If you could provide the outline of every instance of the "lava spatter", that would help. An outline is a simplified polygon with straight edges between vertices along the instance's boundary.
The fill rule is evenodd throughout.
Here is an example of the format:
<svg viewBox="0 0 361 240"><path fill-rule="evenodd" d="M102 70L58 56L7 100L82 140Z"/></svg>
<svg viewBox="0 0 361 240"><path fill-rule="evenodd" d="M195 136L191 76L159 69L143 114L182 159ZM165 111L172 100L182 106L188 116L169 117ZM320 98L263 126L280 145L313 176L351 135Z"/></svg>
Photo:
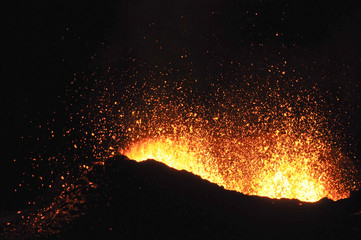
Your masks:
<svg viewBox="0 0 361 240"><path fill-rule="evenodd" d="M147 104L132 111L135 120L127 132L129 141L126 145L120 148L119 153L138 161L153 159L160 161L171 167L181 170L186 170L230 190L235 190L245 194L281 198L299 199L303 201L314 202L326 197L334 200L338 200L349 196L351 175L353 170L348 159L333 142L327 128L327 119L316 109L322 105L318 101L310 102L312 95L306 91L296 98L300 100L290 104L287 99L281 97L278 90L269 89L265 98L260 91L245 93L238 89L226 89L219 86L215 95L209 94L206 103L195 105L187 100L179 104L175 104L163 97L164 89L170 86L161 86L161 95L154 91L149 95L145 92L146 99L152 99L151 109L147 109ZM147 117L147 121L142 120Z"/></svg>

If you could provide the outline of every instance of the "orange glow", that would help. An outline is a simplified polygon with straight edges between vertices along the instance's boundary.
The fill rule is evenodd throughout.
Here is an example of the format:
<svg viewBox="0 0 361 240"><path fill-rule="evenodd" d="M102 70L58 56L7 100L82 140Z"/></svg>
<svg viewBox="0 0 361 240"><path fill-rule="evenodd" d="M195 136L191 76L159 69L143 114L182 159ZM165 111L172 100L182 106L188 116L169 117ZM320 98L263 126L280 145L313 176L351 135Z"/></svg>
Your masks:
<svg viewBox="0 0 361 240"><path fill-rule="evenodd" d="M175 169L188 171L200 176L229 190L235 190L246 194L264 196L275 198L283 198L298 199L303 201L314 202L326 197L336 200L348 197L349 193L343 189L336 189L328 175L332 170L321 160L322 156L329 155L328 150L318 146L312 146L306 141L294 140L288 136L276 135L272 140L262 137L254 139L242 139L236 142L235 146L221 140L217 143L210 144L193 137L193 139L184 137L166 136L155 138L150 138L135 142L128 149L119 151L131 159L138 161L153 159L157 160ZM222 149L223 154L217 154L217 148Z"/></svg>
<svg viewBox="0 0 361 240"><path fill-rule="evenodd" d="M349 192L343 182L341 162L348 161L339 151L323 140L307 133L296 133L290 130L282 134L276 130L250 136L235 138L222 134L216 138L210 137L208 133L200 128L179 126L173 128L183 130L165 134L159 134L153 137L140 137L131 142L127 147L120 150L120 154L127 155L131 160L142 161L149 159L154 159L178 170L185 170L230 190L234 190L249 195L265 196L278 199L282 198L297 199L308 202L315 202L325 197L335 200L349 197Z"/></svg>
<svg viewBox="0 0 361 240"><path fill-rule="evenodd" d="M283 79L283 73L277 79L272 75L263 78L251 75L237 76L239 69L235 69L235 73L228 72L229 76L220 76L221 82L217 82L218 78L205 81L201 84L192 75L180 77L181 71L165 70L159 76L155 72L122 90L127 93L120 99L106 93L104 102L106 107L102 108L100 123L96 137L100 143L109 142L108 148L95 148L96 155L101 159L105 156L112 156L118 153L137 161L143 161L147 159L154 159L176 169L188 171L227 189L237 191L244 194L280 198L298 199L303 201L314 202L326 197L333 200L337 200L349 197L351 191L359 188L358 174L355 166L343 149L345 144L339 122L330 114L331 110L316 87L308 89L293 85L303 79ZM107 119L107 125L102 125L103 119ZM230 79L230 83L226 83L225 78ZM230 78L235 74L235 80ZM103 116L106 109L106 117Z"/></svg>

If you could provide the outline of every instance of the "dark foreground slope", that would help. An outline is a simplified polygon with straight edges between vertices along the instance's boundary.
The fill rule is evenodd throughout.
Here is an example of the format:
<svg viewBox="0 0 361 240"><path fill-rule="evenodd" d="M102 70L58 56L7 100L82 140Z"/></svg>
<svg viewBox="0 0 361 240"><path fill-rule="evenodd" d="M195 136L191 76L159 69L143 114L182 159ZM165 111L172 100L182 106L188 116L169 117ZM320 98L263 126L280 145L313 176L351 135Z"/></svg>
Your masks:
<svg viewBox="0 0 361 240"><path fill-rule="evenodd" d="M90 239L96 237L107 239L147 239L151 238L172 239L295 239L325 239L329 238L344 239L352 239L360 235L361 225L359 211L361 211L361 201L359 192L349 199L335 202L325 199L313 204L307 204L294 200L275 200L264 198L246 196L236 192L227 191L220 187L190 173L172 169L163 164L150 160L139 164L124 157L113 158L109 159L104 166L97 166L90 174L89 179L98 185L88 197L89 210L85 216L77 220L69 230L60 234L58 238L67 239Z"/></svg>
<svg viewBox="0 0 361 240"><path fill-rule="evenodd" d="M361 234L361 202L360 193L354 193L352 198L335 202L325 199L313 204L284 199L278 200L244 195L236 192L226 190L185 171L178 171L152 160L138 163L121 156L106 160L105 165L96 165L87 178L97 187L87 192L83 215L68 224L55 236L43 237L39 239L357 239Z"/></svg>

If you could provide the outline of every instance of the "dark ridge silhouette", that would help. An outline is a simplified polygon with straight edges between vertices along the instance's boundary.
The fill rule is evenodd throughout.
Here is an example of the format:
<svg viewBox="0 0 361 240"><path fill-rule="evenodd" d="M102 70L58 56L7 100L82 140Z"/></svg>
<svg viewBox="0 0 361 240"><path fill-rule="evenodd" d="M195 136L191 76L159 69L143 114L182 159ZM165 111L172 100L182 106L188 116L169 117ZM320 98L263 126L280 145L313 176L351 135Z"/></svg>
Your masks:
<svg viewBox="0 0 361 240"><path fill-rule="evenodd" d="M284 199L278 200L254 196L247 196L237 192L227 190L188 172L175 170L161 163L151 160L138 163L123 156L119 156L106 160L105 165L95 165L88 175L89 180L97 186L86 193L87 200L84 209L84 214L64 227L59 234L48 237L41 237L40 239L165 239L356 239L360 236L361 216L361 192L354 192L350 198L334 202L327 199L323 199L315 203L306 203L295 200Z"/></svg>

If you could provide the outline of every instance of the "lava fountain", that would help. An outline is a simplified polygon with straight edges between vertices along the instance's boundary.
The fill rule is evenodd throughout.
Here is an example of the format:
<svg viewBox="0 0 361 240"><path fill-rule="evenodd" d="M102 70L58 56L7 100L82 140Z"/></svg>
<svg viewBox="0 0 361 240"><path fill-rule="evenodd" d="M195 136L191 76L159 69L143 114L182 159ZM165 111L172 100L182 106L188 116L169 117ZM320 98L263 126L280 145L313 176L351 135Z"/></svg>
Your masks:
<svg viewBox="0 0 361 240"><path fill-rule="evenodd" d="M338 177L331 174L334 166L330 166L330 150L321 145L313 146L306 140L294 139L290 136L274 134L270 140L268 136L261 136L253 138L247 138L230 140L225 138L207 142L203 139L195 137L162 136L155 138L148 138L134 142L126 150L120 150L121 153L137 161L142 161L148 159L154 159L164 163L169 166L179 170L185 170L200 176L229 190L235 190L244 194L264 196L275 198L287 198L313 202L325 197L336 200L348 197L348 192L341 188L335 188L332 178Z"/></svg>
<svg viewBox="0 0 361 240"><path fill-rule="evenodd" d="M280 199L281 198L298 199L302 201L314 202L326 197L333 200L337 200L349 197L350 192L356 185L351 176L355 169L351 162L336 144L327 128L327 119L321 114L313 109L320 104L315 101L310 104L309 94L306 101L299 98L291 104L275 92L270 93L264 100L241 97L234 91L223 90L223 96L218 95L215 99L223 101L211 101L212 96L208 96L206 104L194 105L165 98L166 94L160 96L153 93L145 95L143 107L132 111L127 117L130 121L127 131L128 140L126 145L119 147L119 153L137 161L143 161L149 159L154 159L176 169L188 171L230 190L234 190L245 194L263 196Z"/></svg>
<svg viewBox="0 0 361 240"><path fill-rule="evenodd" d="M94 149L94 155L100 160L116 154L121 154L137 161L152 159L162 162L175 169L188 171L230 190L234 190L249 195L256 195L279 199L284 198L314 202L326 197L335 201L349 197L350 192L359 189L358 170L352 160L352 153L345 152L345 143L337 116L332 114L332 107L325 99L325 93L312 86L303 83L303 79L296 76L285 77L284 72L268 72L258 75L251 69L240 69L236 66L220 76L212 76L202 81L194 76L192 69L161 68L144 65L140 73L137 66L131 71L126 72L117 80L113 77L107 86L101 81L104 91L99 94L99 102L89 105L91 114L98 113L95 117L86 121L94 124L91 135L98 143Z"/></svg>

